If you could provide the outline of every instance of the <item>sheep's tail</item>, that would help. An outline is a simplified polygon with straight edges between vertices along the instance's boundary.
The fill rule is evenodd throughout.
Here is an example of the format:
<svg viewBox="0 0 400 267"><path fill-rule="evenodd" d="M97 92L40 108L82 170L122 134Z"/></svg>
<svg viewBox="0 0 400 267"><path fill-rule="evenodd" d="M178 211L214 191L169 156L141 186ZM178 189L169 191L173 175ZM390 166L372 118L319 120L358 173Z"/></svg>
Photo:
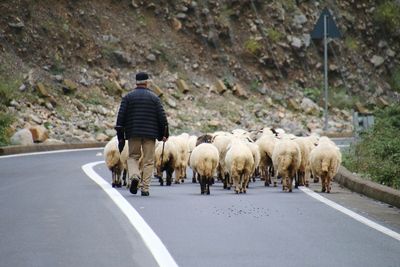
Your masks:
<svg viewBox="0 0 400 267"><path fill-rule="evenodd" d="M285 173L285 170L288 170L290 165L292 164L293 158L292 160L293 156L292 154L287 154L279 156L278 162L278 172L281 173Z"/></svg>
<svg viewBox="0 0 400 267"><path fill-rule="evenodd" d="M326 176L328 174L330 165L330 160L327 158L323 158L321 164L321 173Z"/></svg>
<svg viewBox="0 0 400 267"><path fill-rule="evenodd" d="M198 170L201 170L202 174L207 177L211 178L213 175L213 160L210 158L205 158L199 163Z"/></svg>

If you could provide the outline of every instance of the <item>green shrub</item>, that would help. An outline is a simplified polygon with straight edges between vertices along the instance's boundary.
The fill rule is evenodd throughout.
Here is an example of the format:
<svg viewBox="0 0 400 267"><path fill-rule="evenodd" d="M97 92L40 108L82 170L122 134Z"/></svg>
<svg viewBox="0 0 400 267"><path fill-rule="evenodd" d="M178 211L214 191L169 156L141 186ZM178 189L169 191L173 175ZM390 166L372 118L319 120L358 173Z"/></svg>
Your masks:
<svg viewBox="0 0 400 267"><path fill-rule="evenodd" d="M350 36L347 36L344 41L346 47L350 50L355 52L359 50L359 45L358 41L354 38Z"/></svg>
<svg viewBox="0 0 400 267"><path fill-rule="evenodd" d="M336 107L340 109L349 109L353 108L358 99L358 98L347 94L347 92L345 88L331 88L330 91L329 102L331 106Z"/></svg>
<svg viewBox="0 0 400 267"><path fill-rule="evenodd" d="M15 93L17 90L17 82L4 79L0 77L0 105L2 105L7 106L15 96L16 95Z"/></svg>
<svg viewBox="0 0 400 267"><path fill-rule="evenodd" d="M394 1L390 0L387 0L382 2L382 3L378 5L374 13L374 17L375 21L387 30L394 33L396 31L400 28L400 4L399 4Z"/></svg>
<svg viewBox="0 0 400 267"><path fill-rule="evenodd" d="M11 134L10 126L13 122L14 121L14 117L6 113L0 111L0 146L5 146L10 144L10 140Z"/></svg>
<svg viewBox="0 0 400 267"><path fill-rule="evenodd" d="M303 93L305 94L303 95L309 98L315 102L319 102L321 95L321 90L322 89L313 87L311 88L305 88Z"/></svg>
<svg viewBox="0 0 400 267"><path fill-rule="evenodd" d="M397 66L393 71L391 75L391 79L390 84L391 82L392 89L398 92L400 92L400 66Z"/></svg>
<svg viewBox="0 0 400 267"><path fill-rule="evenodd" d="M400 127L400 105L394 105L380 111L376 114L376 118L375 125L369 130L361 134L360 141L353 145L343 156L343 165L353 172L358 172L362 176L382 184L392 187L396 189L400 189L400 137L399 133Z"/></svg>
<svg viewBox="0 0 400 267"><path fill-rule="evenodd" d="M245 50L251 54L256 55L256 56L260 55L262 48L262 46L260 42L254 39L249 39L245 42L244 47L245 45Z"/></svg>
<svg viewBox="0 0 400 267"><path fill-rule="evenodd" d="M283 39L283 35L280 31L270 28L267 31L268 38L269 38L271 42L276 43Z"/></svg>

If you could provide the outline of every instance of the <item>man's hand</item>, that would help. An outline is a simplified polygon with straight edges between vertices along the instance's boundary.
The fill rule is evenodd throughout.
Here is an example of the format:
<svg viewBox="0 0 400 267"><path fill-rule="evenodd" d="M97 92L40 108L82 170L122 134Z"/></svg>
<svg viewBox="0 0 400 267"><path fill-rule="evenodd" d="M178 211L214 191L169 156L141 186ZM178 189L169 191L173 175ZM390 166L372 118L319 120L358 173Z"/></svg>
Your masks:
<svg viewBox="0 0 400 267"><path fill-rule="evenodd" d="M119 140L118 141L118 148L120 153L122 153L123 150L125 145L125 140L123 139Z"/></svg>
<svg viewBox="0 0 400 267"><path fill-rule="evenodd" d="M164 136L162 139L163 142L165 142L169 139L168 138Z"/></svg>

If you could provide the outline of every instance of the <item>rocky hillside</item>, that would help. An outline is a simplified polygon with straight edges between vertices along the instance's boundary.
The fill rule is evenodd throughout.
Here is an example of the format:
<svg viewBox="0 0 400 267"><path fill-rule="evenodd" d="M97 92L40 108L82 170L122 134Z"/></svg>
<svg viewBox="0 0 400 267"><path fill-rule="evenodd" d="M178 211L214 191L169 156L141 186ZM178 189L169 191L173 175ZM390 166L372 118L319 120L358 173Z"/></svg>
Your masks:
<svg viewBox="0 0 400 267"><path fill-rule="evenodd" d="M113 128L121 97L134 87L134 75L138 70L151 72L153 82L152 89L162 97L173 133L185 132L198 133L219 129L230 130L236 128L256 129L269 125L283 128L296 134L305 134L311 131L322 131L323 47L321 41L311 40L310 33L324 7L330 7L343 37L329 42L329 81L330 85L329 132L352 132L352 108L372 110L392 103L399 104L400 78L400 13L392 12L400 9L396 1L383 1L388 7L370 0L310 1L272 1L224 0L194 1L190 0L156 1L95 0L91 1L57 0L36 1L14 0L0 2L0 110L3 133L11 134L20 129L35 126L48 131L50 139L66 142L105 141L115 134Z"/></svg>

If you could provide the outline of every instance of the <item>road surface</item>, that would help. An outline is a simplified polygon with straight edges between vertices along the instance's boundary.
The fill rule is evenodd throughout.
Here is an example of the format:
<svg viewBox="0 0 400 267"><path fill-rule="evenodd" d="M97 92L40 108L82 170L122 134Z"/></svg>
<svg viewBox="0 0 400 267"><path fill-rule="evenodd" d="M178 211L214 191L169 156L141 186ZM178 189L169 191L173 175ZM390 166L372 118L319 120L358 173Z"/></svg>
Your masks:
<svg viewBox="0 0 400 267"><path fill-rule="evenodd" d="M115 190L110 187L111 175L102 162L101 149L82 150L0 158L0 266L203 266L400 266L400 210L351 193L335 185L332 194L324 196L361 215L366 219L383 227L384 231L379 231L312 197L320 186L314 185L306 192L297 189L292 193L283 193L280 188L264 187L262 182L251 183L247 194L239 195L223 189L220 182L211 187L211 196L200 195L199 185L190 183L162 187L154 180L148 197L133 195L123 188ZM94 181L92 175L97 175L100 180ZM88 170L93 170L88 175L83 169Z"/></svg>

